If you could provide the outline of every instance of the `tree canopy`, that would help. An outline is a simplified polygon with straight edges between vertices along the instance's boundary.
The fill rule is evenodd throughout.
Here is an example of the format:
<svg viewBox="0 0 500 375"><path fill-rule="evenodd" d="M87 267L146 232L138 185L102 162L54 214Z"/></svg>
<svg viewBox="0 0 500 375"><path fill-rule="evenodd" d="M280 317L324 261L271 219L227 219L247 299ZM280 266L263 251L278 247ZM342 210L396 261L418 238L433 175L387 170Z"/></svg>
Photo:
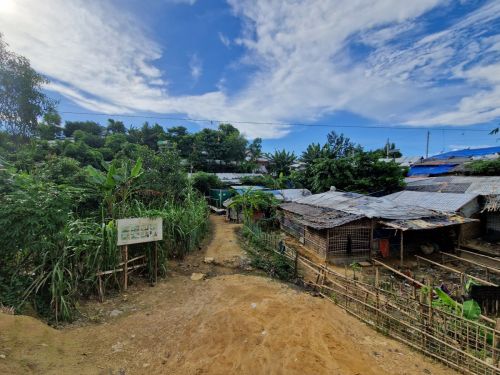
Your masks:
<svg viewBox="0 0 500 375"><path fill-rule="evenodd" d="M346 136L332 132L327 135L327 142L322 146L318 143L310 144L299 159L304 165L303 169L293 173L292 178L295 183L308 188L315 192L327 191L332 186L340 190L382 195L396 191L403 186L403 172L397 164L379 161L380 156L378 152L365 152L361 146L355 144Z"/></svg>
<svg viewBox="0 0 500 375"><path fill-rule="evenodd" d="M0 33L0 128L4 128L10 134L17 137L26 138L37 133L38 127L38 118L43 116L47 112L53 109L55 103L46 96L42 90L42 86L49 81L33 69L30 64L29 60L8 50L7 45Z"/></svg>

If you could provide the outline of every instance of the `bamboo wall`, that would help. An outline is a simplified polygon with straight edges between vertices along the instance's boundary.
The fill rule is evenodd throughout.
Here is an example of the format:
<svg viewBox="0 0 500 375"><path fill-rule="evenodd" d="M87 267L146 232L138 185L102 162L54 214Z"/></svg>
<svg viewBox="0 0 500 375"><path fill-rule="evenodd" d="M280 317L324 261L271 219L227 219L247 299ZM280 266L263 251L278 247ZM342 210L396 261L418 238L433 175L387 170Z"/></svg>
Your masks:
<svg viewBox="0 0 500 375"><path fill-rule="evenodd" d="M305 240L304 242L305 246L315 251L321 258L326 260L327 254L327 230L316 230L307 226L305 229Z"/></svg>
<svg viewBox="0 0 500 375"><path fill-rule="evenodd" d="M330 262L340 264L356 262L357 261L366 260L370 258L371 230L371 220L367 219L362 219L355 222L336 227L328 230L328 255L327 257ZM348 245L350 239L350 249Z"/></svg>

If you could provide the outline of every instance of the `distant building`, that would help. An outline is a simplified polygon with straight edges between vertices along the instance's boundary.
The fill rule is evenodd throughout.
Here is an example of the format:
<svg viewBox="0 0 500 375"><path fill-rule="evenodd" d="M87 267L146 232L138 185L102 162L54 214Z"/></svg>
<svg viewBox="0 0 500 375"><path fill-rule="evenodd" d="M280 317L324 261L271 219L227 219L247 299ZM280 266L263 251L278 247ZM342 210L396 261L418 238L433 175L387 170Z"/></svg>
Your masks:
<svg viewBox="0 0 500 375"><path fill-rule="evenodd" d="M412 164L408 176L434 176L456 174L463 172L466 163L476 160L490 160L498 158L500 153L500 147L486 147L488 148L467 149L452 151L436 155Z"/></svg>

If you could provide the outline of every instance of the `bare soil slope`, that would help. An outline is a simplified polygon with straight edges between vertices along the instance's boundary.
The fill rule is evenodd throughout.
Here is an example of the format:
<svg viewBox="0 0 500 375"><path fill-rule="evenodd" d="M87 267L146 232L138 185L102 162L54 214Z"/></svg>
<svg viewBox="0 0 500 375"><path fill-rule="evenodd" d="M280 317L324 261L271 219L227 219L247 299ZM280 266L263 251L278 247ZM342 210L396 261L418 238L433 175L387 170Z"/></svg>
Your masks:
<svg viewBox="0 0 500 375"><path fill-rule="evenodd" d="M216 276L203 281L192 281L186 273L173 270L172 275L154 288L138 284L127 294L108 301L104 304L93 304L85 309L88 314L93 309L106 317L101 323L56 330L30 317L0 314L0 374L229 374L233 373L252 374L453 374L454 372L375 332L328 301L314 297L295 288L260 276L237 274ZM225 224L216 222L215 236L206 253L222 247L216 242L232 240L231 246L237 246L233 230L220 238L217 233ZM109 318L109 311L120 310L118 316Z"/></svg>

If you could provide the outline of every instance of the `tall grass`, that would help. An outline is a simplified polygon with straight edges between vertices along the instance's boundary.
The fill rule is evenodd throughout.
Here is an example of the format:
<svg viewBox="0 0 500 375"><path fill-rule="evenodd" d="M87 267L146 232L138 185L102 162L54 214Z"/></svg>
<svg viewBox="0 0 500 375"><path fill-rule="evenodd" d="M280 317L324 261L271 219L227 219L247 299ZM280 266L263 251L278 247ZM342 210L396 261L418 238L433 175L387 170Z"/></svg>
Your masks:
<svg viewBox="0 0 500 375"><path fill-rule="evenodd" d="M166 252L162 253L162 260L167 257L178 258L182 258L187 254L198 248L206 234L208 229L208 220L209 210L206 201L199 195L192 192L186 196L182 202L164 202L159 208L148 208L139 202L136 202L132 210L134 215L140 217L161 217L163 220L163 240L160 247Z"/></svg>
<svg viewBox="0 0 500 375"><path fill-rule="evenodd" d="M22 311L24 304L29 303L41 314L57 321L74 319L78 299L94 294L97 289L97 272L116 269L121 260L120 250L117 246L116 222L114 218L105 218L96 211L95 216L80 218L74 212L74 202L78 201L79 190L46 184L42 185L25 180L26 184L17 185L13 192L4 195L0 207L0 226L7 230L0 239L0 248L3 255L0 259L0 303L9 306L14 306L17 311ZM176 202L158 200L147 205L138 200L117 202L114 212L120 212L120 217L161 217L163 221L163 238L158 247L158 262L160 275L166 274L167 257L180 258L198 247L208 229L208 207L204 199L188 187L182 200ZM147 274L153 275L153 244L130 246L131 256L146 254L148 262ZM105 280L107 288L117 288L120 284L117 276L111 276Z"/></svg>

